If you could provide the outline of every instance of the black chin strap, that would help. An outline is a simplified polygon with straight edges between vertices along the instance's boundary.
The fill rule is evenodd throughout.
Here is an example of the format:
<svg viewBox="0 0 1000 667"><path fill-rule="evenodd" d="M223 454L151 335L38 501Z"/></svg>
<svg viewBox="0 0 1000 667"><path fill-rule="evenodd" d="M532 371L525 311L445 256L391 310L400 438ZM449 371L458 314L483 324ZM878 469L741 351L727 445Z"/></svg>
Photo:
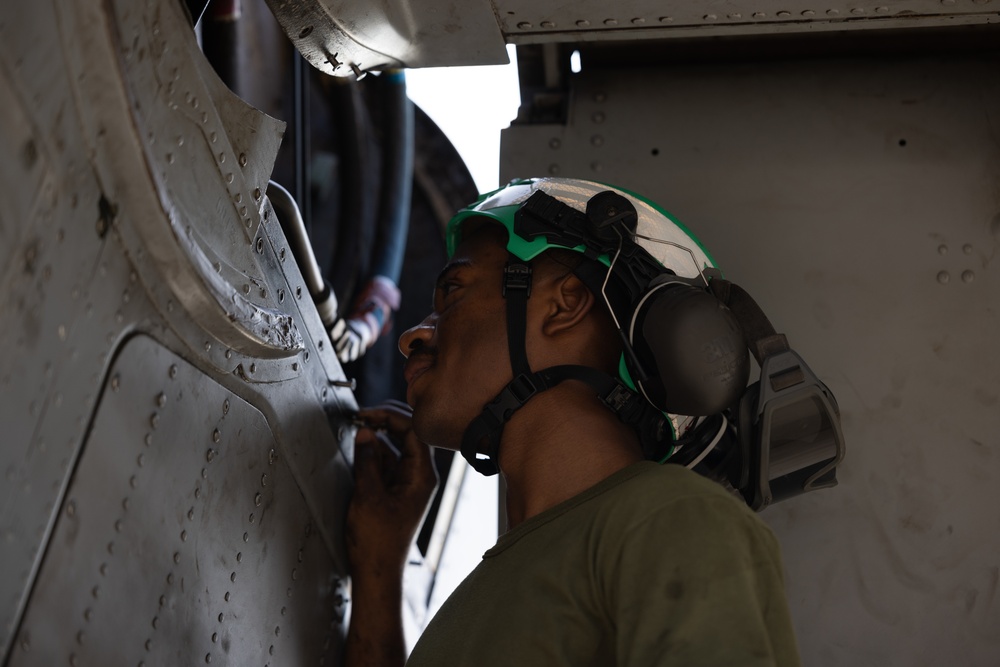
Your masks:
<svg viewBox="0 0 1000 667"><path fill-rule="evenodd" d="M536 372L531 372L526 355L527 304L531 288L531 268L513 255L504 270L503 294L506 300L506 316L509 354L514 377L468 426L463 435L460 451L473 468L487 476L497 474L501 436L506 422L535 395L565 380L578 380L590 385L607 407L615 412L623 422L640 425L640 440L661 440L664 421L641 397L626 388L619 380L592 368L572 365L556 366Z"/></svg>

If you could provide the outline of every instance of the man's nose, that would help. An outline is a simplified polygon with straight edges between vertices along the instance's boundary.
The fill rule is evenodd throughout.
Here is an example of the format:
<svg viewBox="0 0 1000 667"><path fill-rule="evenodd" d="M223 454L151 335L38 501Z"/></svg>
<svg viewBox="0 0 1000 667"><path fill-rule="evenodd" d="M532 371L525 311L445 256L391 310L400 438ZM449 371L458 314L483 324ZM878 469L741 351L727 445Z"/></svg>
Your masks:
<svg viewBox="0 0 1000 667"><path fill-rule="evenodd" d="M415 350L424 345L428 344L434 333L437 316L432 312L420 323L404 332L400 337L398 344L399 349L405 358L408 358Z"/></svg>

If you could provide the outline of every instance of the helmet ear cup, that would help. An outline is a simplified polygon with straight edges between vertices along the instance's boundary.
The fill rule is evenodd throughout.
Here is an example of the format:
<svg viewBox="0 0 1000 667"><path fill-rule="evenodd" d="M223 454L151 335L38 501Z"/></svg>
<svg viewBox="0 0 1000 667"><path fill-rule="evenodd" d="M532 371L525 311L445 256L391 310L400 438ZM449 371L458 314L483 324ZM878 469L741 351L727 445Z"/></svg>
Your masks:
<svg viewBox="0 0 1000 667"><path fill-rule="evenodd" d="M653 405L667 413L696 416L711 415L721 412L735 403L746 387L750 369L746 338L733 313L709 292L687 284L671 282L659 285L645 295L635 312L629 331L630 341L648 377L637 383L641 391Z"/></svg>

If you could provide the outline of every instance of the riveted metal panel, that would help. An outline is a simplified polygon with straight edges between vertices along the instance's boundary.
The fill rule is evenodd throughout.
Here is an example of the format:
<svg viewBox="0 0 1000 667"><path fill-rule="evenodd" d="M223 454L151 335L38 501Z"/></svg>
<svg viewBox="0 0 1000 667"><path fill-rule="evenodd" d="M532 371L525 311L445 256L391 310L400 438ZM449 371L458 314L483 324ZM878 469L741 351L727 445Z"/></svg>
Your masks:
<svg viewBox="0 0 1000 667"><path fill-rule="evenodd" d="M344 504L350 491L351 430L346 417L357 408L342 371L264 191L282 126L236 99L207 67L180 5L170 0L7 3L0 10L0 90L5 96L0 132L3 172L0 218L0 314L0 421L4 431L0 457L6 491L0 497L0 655L29 650L16 660L50 665L40 647L67 648L60 620L65 602L93 594L93 541L107 525L86 524L83 556L76 538L65 532L70 503L70 481L101 510L127 464L149 473L148 452L122 453L113 433L100 445L90 431L102 393L131 373L129 352L140 340L151 360L171 356L179 370L171 381L186 398L175 405L170 419L158 415L156 434L165 442L191 444L185 437L203 415L197 397L219 390L240 407L248 432L233 435L242 454L213 461L221 479L238 476L257 450L240 448L270 443L280 461L278 514L292 512L287 529L260 527L256 551L242 552L257 569L239 582L244 600L267 600L275 584L292 577L287 554L302 547L315 587L285 613L337 599L331 582L346 575L343 541ZM154 545L143 530L161 529L167 499L192 490L163 486L155 475L132 499L121 529L136 562L117 566L121 575L100 599L106 605L99 636L130 626L131 599L145 604L164 584L140 563ZM207 565L233 559L228 538L233 506L220 502L222 509L196 515L203 538L191 554L202 559L177 563L186 582L204 572L206 589L173 599L174 633L200 627L207 593L219 582ZM321 613L307 630L289 615L290 633L273 642L289 661L318 657L328 630L336 647L340 631ZM268 659L270 643L255 647L244 640L239 655ZM87 644L103 662L120 663L108 644ZM242 613L244 622L260 624L281 608ZM185 651L199 645L176 633L168 642ZM147 384L133 383L137 401ZM48 578L61 582L60 588L48 589ZM52 663L63 664L70 654L62 653ZM114 380L112 360L123 367Z"/></svg>
<svg viewBox="0 0 1000 667"><path fill-rule="evenodd" d="M821 3L784 2L780 0L710 0L706 2L658 2L650 0L610 4L596 0L568 3L521 0L499 0L496 4L504 33L509 41L516 44L618 40L643 40L741 35L784 34L952 26L1000 22L994 0L895 0L891 2L858 0L831 0Z"/></svg>
<svg viewBox="0 0 1000 667"><path fill-rule="evenodd" d="M161 664L315 664L338 651L343 600L339 579L300 492L262 413L147 336L131 337L115 360L22 624L12 665Z"/></svg>
<svg viewBox="0 0 1000 667"><path fill-rule="evenodd" d="M609 71L588 68L570 78L568 124L515 126L503 133L501 178L552 173L625 185L658 201L698 234L729 278L745 286L839 399L848 447L838 487L786 501L763 512L783 546L789 596L805 665L995 665L1000 654L1000 557L1000 380L997 250L1000 244L1000 67L995 56L701 65Z"/></svg>

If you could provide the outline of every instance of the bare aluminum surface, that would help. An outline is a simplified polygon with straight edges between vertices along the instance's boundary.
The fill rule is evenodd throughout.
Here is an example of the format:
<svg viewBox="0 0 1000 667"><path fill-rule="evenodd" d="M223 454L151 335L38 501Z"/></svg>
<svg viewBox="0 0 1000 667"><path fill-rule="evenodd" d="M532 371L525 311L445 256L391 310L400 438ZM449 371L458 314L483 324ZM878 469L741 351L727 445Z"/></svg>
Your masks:
<svg viewBox="0 0 1000 667"><path fill-rule="evenodd" d="M192 399L210 387L221 387L254 408L242 413L260 442L272 442L283 464L283 503L293 504L301 522L310 521L326 554L311 561L326 577L346 575L342 524L350 483L351 430L347 415L357 409L351 392L333 384L345 378L268 200L263 196L282 126L233 97L205 64L180 5L170 0L86 2L6 3L0 11L0 155L2 207L0 219L0 308L6 325L0 328L0 422L5 430L0 456L5 485L0 511L0 655L47 644L16 636L27 608L35 621L61 615L63 606L92 594L91 571L62 570L64 543L50 541L58 517L66 515L69 482L88 488L105 483L104 475L91 480L88 432L113 359L139 333L189 364L180 379L194 415L202 406ZM253 599L291 572L277 556L259 563L259 577L242 581L244 598ZM143 599L163 582L139 577L103 600L126 613L132 596ZM152 504L133 505L129 520L157 527L155 515L191 489L178 486ZM168 441L191 426L184 415L158 421L157 434ZM208 605L201 597L178 599L176 613L200 620ZM287 533L261 533L268 552L285 553ZM135 442L130 439L98 444L94 451L115 453ZM229 548L214 554L209 540L201 554L210 561L232 557ZM61 580L60 597L44 597L48 578ZM104 616L96 635L112 632L119 616ZM205 533L224 532L227 527L211 523L224 515L207 514ZM235 475L243 464L234 457L216 462ZM164 545L147 541L135 548L159 554ZM43 558L50 558L45 577L38 577ZM165 479L183 471L168 468L162 472ZM122 459L135 465L137 452ZM259 429L262 414L269 433Z"/></svg>
<svg viewBox="0 0 1000 667"><path fill-rule="evenodd" d="M115 360L22 624L11 665L196 664L317 664L323 657L333 663L340 650L339 634L344 600L338 575L263 413L146 335L130 337Z"/></svg>
<svg viewBox="0 0 1000 667"><path fill-rule="evenodd" d="M624 185L664 205L699 236L728 277L745 287L840 401L847 445L839 486L780 503L761 514L777 533L783 549L788 594L805 665L995 665L1000 654L1000 561L1000 382L1000 310L997 306L1000 292L1000 65L994 57L938 57L924 59L807 61L776 63L694 65L609 71L586 69L570 78L568 125L513 126L502 135L501 181L537 173L586 178Z"/></svg>
<svg viewBox="0 0 1000 667"><path fill-rule="evenodd" d="M360 75L366 70L394 67L420 67L462 64L475 65L508 63L505 44L490 2L486 0L434 0L430 2L413 3L406 0L381 0L377 2L353 2L349 0L266 0L288 36L303 55L313 66L331 75L343 76Z"/></svg>

